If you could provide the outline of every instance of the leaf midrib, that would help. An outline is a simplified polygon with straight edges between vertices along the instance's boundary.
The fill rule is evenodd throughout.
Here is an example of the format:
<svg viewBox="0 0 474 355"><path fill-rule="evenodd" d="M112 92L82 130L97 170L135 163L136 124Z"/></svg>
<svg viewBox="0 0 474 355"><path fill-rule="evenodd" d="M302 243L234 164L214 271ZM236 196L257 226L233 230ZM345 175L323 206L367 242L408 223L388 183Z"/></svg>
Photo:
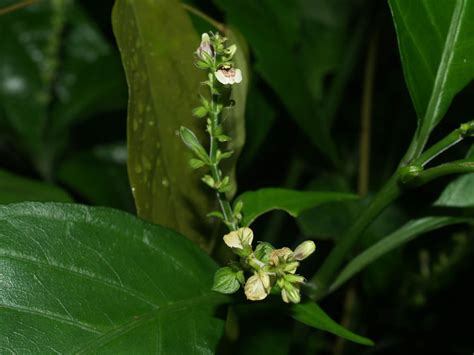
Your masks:
<svg viewBox="0 0 474 355"><path fill-rule="evenodd" d="M84 354L90 351L98 350L103 346L120 336L125 334L137 328L155 320L164 312L178 308L188 308L202 304L211 303L205 301L213 300L217 300L216 293L209 292L201 296L172 303L164 304L154 311L143 314L138 317L138 319L133 319L121 325L106 332L74 352L76 354Z"/></svg>

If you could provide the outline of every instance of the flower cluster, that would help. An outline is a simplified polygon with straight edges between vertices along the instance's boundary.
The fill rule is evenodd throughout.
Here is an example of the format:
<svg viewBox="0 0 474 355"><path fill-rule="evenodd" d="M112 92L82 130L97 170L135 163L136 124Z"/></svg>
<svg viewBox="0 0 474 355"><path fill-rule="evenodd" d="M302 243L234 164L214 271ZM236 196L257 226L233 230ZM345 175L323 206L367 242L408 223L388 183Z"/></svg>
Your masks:
<svg viewBox="0 0 474 355"><path fill-rule="evenodd" d="M240 257L240 262L232 264L230 266L219 269L215 276L213 290L229 294L237 291L243 285L245 293L248 300L256 301L265 299L272 291L281 293L282 300L287 303L299 303L301 298L300 293L300 287L306 279L296 273L300 261L305 259L315 251L315 245L313 241L306 241L302 243L293 251L287 247L276 249L269 243L259 243L253 251L252 246L253 234L252 230L246 226L223 236L224 242L234 253ZM245 280L245 273L250 273L249 278Z"/></svg>
<svg viewBox="0 0 474 355"><path fill-rule="evenodd" d="M225 48L225 43L227 39L219 34L215 34L211 33L211 37L208 33L203 33L201 39L201 43L195 53L197 59L196 64L197 67L203 69L210 69L214 76L221 84L228 85L239 83L242 81L242 75L241 70L233 67L232 59L237 49L235 44Z"/></svg>

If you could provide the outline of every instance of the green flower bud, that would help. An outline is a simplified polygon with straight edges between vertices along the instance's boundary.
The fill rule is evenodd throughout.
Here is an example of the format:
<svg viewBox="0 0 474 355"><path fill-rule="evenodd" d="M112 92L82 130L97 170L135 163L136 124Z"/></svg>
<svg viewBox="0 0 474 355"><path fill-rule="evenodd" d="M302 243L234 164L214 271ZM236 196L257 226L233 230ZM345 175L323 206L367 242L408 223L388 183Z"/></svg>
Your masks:
<svg viewBox="0 0 474 355"><path fill-rule="evenodd" d="M299 289L288 282L286 282L283 287L281 293L282 298L285 303L299 303L301 300L300 291Z"/></svg>

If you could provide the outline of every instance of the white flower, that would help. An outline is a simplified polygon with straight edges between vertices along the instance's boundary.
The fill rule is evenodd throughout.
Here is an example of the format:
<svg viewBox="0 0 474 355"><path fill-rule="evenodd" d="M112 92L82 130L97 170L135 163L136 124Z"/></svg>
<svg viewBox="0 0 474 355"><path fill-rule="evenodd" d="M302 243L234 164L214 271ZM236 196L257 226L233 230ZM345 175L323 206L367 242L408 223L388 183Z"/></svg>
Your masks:
<svg viewBox="0 0 474 355"><path fill-rule="evenodd" d="M240 69L235 69L229 66L223 66L215 72L215 76L219 82L225 85L231 85L236 83L240 83L242 80L242 74Z"/></svg>
<svg viewBox="0 0 474 355"><path fill-rule="evenodd" d="M314 242L309 240L302 242L295 250L293 256L296 260L300 261L307 258L309 256L315 251L316 247Z"/></svg>
<svg viewBox="0 0 474 355"><path fill-rule="evenodd" d="M253 232L249 227L244 227L237 230L238 231L233 231L227 234L223 237L225 244L231 248L244 249L245 246L251 246L253 239Z"/></svg>
<svg viewBox="0 0 474 355"><path fill-rule="evenodd" d="M245 294L248 299L254 301L262 300L267 297L270 291L271 287L270 282L270 278L268 274L264 272L259 272L250 277L249 277L245 285Z"/></svg>
<svg viewBox="0 0 474 355"><path fill-rule="evenodd" d="M199 47L198 47L196 51L196 55L201 59L206 60L206 56L202 53L206 53L209 57L213 57L214 55L214 51L211 44L209 35L207 33L203 33L201 38L201 42Z"/></svg>

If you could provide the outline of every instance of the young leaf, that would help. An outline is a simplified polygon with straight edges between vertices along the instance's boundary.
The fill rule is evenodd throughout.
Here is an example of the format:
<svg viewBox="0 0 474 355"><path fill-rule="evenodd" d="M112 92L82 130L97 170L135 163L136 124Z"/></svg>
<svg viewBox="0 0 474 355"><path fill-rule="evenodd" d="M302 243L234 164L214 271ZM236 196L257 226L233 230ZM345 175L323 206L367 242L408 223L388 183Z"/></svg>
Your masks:
<svg viewBox="0 0 474 355"><path fill-rule="evenodd" d="M330 287L330 290L334 290L359 272L365 267L385 254L402 245L428 232L450 225L464 223L473 223L474 219L449 217L428 217L411 221L393 233L387 236L358 255L350 261L348 265L340 272L336 279Z"/></svg>
<svg viewBox="0 0 474 355"><path fill-rule="evenodd" d="M214 316L215 306L226 299L210 290L216 264L196 246L174 231L144 222L132 215L106 208L94 208L69 204L23 203L0 207L0 240L1 250L0 307L3 311L0 326L0 344L8 344L8 348L25 353L106 353L117 354L126 352L140 354L156 353L163 354L175 353L186 354L195 353L197 348L204 353L214 353L223 328L223 321Z"/></svg>
<svg viewBox="0 0 474 355"><path fill-rule="evenodd" d="M214 291L226 294L231 294L236 292L240 287L239 277L239 273L242 274L242 271L237 271L229 267L222 267L216 271L214 278L214 282L212 288Z"/></svg>
<svg viewBox="0 0 474 355"><path fill-rule="evenodd" d="M53 185L38 181L15 175L9 172L0 169L0 204L5 204L17 202L31 201L44 202L74 202L67 192Z"/></svg>
<svg viewBox="0 0 474 355"><path fill-rule="evenodd" d="M355 334L337 323L328 316L316 303L309 302L307 303L301 303L292 306L293 318L307 325L321 330L326 331L354 342L364 345L375 345L370 339Z"/></svg>
<svg viewBox="0 0 474 355"><path fill-rule="evenodd" d="M243 225L248 226L259 216L267 212L278 209L288 212L291 216L296 217L304 210L329 202L347 200L354 200L359 197L354 194L334 192L312 191L301 191L279 188L265 188L255 191L248 191L239 196L236 201L243 201L243 207L242 211L243 217L242 221Z"/></svg>
<svg viewBox="0 0 474 355"><path fill-rule="evenodd" d="M208 155L204 148L203 148L195 134L189 129L185 127L181 127L180 130L180 134L181 138L188 148L189 148L195 153L197 157L204 161L208 160Z"/></svg>
<svg viewBox="0 0 474 355"><path fill-rule="evenodd" d="M455 0L446 2L401 0L389 0L399 42L401 57L406 80L418 117L417 137L406 159L409 160L421 153L431 131L438 124L445 114L454 98L474 77L474 62L472 58L472 38L474 34L474 25L471 20L474 9L474 0Z"/></svg>
<svg viewBox="0 0 474 355"><path fill-rule="evenodd" d="M136 1L117 0L114 7L112 19L114 32L121 52L130 92L128 115L129 174L138 214L142 218L175 229L206 248L212 233L208 233L209 223L205 213L213 209L214 198L200 183L201 172L192 170L189 166L189 160L193 155L176 134L181 126L185 126L195 132L199 141L204 141L204 129L202 121L192 116L192 110L200 104L197 95L201 81L205 81L205 73L194 66L193 54L200 43L200 39L183 7L178 0Z"/></svg>

